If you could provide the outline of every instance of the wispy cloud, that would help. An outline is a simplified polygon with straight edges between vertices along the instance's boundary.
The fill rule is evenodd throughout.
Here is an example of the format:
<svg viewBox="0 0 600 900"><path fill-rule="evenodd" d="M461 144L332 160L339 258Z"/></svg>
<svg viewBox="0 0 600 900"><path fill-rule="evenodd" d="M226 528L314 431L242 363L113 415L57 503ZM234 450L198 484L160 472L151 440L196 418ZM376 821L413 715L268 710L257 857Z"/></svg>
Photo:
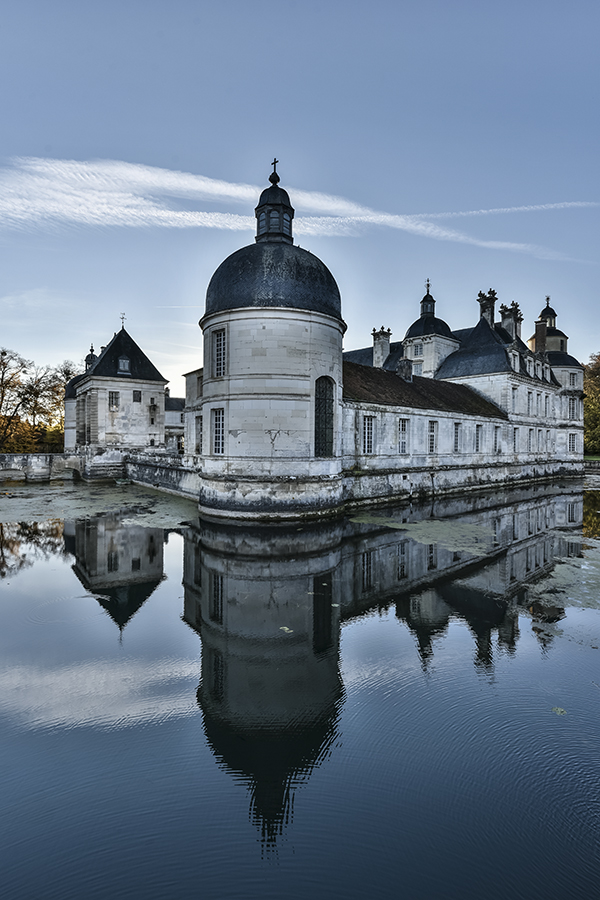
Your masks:
<svg viewBox="0 0 600 900"><path fill-rule="evenodd" d="M16 229L55 228L60 226L206 228L246 231L255 228L254 216L228 212L183 208L177 206L202 203L253 206L261 189L258 185L228 182L194 174L111 160L79 161L36 158L16 158L0 172L0 227ZM539 205L440 213L400 215L381 212L333 195L292 189L296 209L295 230L298 235L340 236L353 235L372 227L394 228L429 239L457 242L485 248L530 254L544 259L566 259L563 254L535 244L481 239L434 223L435 219L599 206L596 202L572 201Z"/></svg>

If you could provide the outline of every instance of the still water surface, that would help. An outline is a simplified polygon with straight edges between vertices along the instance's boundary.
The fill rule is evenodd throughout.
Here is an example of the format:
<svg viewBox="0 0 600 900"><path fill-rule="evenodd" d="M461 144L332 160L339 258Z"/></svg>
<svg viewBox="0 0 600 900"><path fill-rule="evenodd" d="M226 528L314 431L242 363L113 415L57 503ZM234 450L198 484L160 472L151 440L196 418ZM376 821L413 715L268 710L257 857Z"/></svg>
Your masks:
<svg viewBox="0 0 600 900"><path fill-rule="evenodd" d="M571 485L377 511L320 525L248 529L197 522L194 504L135 488L15 487L0 493L0 664L2 897L12 898L314 898L591 898L597 896L600 867L600 493Z"/></svg>

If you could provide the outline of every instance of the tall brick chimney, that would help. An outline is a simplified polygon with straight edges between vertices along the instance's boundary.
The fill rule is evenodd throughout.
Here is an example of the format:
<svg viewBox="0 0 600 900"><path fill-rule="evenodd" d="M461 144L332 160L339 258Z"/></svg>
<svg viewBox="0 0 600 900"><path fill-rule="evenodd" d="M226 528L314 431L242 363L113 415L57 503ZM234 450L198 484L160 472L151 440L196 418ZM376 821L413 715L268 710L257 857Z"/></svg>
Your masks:
<svg viewBox="0 0 600 900"><path fill-rule="evenodd" d="M495 304L497 297L496 290L490 289L487 295L480 291L477 298L480 305L480 316L488 321L488 323L493 329L495 316Z"/></svg>

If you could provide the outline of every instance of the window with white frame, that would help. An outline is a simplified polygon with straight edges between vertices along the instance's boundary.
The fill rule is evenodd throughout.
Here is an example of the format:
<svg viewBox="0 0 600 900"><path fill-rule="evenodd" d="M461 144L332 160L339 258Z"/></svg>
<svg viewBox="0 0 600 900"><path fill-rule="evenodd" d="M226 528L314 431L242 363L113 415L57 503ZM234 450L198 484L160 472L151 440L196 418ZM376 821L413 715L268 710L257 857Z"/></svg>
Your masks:
<svg viewBox="0 0 600 900"><path fill-rule="evenodd" d="M578 399L573 397L569 398L568 412L568 416L570 420L575 420L579 418L578 413Z"/></svg>
<svg viewBox="0 0 600 900"><path fill-rule="evenodd" d="M568 450L572 453L577 452L577 435L574 433L569 433L568 438Z"/></svg>
<svg viewBox="0 0 600 900"><path fill-rule="evenodd" d="M430 420L428 424L428 450L429 454L437 452L438 438L438 422L434 420Z"/></svg>
<svg viewBox="0 0 600 900"><path fill-rule="evenodd" d="M461 446L461 422L454 422L454 446L453 448L455 453L460 452Z"/></svg>
<svg viewBox="0 0 600 900"><path fill-rule="evenodd" d="M413 356L414 358L418 358L423 356L423 344L420 342L418 342L413 345Z"/></svg>
<svg viewBox="0 0 600 900"><path fill-rule="evenodd" d="M408 557L407 550L408 542L403 540L398 546L398 579L400 580L408 577Z"/></svg>
<svg viewBox="0 0 600 900"><path fill-rule="evenodd" d="M217 329L212 334L212 351L213 377L223 377L226 372L226 333L225 329Z"/></svg>
<svg viewBox="0 0 600 900"><path fill-rule="evenodd" d="M121 373L130 373L130 362L129 358L123 356L118 359L118 371Z"/></svg>
<svg viewBox="0 0 600 900"><path fill-rule="evenodd" d="M363 416L363 423L362 446L362 452L365 454L372 454L374 451L374 432L375 416Z"/></svg>
<svg viewBox="0 0 600 900"><path fill-rule="evenodd" d="M220 455L225 454L224 410L224 408L217 408L212 410L212 437L213 453Z"/></svg>
<svg viewBox="0 0 600 900"><path fill-rule="evenodd" d="M483 426L479 424L475 428L475 452L481 452L483 448Z"/></svg>
<svg viewBox="0 0 600 900"><path fill-rule="evenodd" d="M409 424L410 420L406 419L399 419L399 441L398 445L399 453L403 455L409 453Z"/></svg>
<svg viewBox="0 0 600 900"><path fill-rule="evenodd" d="M374 550L363 552L362 557L362 589L364 593L372 589L373 585L373 575L375 552Z"/></svg>
<svg viewBox="0 0 600 900"><path fill-rule="evenodd" d="M527 395L527 413L528 415L532 415L533 407L533 394L530 390Z"/></svg>
<svg viewBox="0 0 600 900"><path fill-rule="evenodd" d="M501 426L494 426L493 445L493 453L499 453L501 449Z"/></svg>
<svg viewBox="0 0 600 900"><path fill-rule="evenodd" d="M571 524L576 522L576 506L574 502L569 502L567 505L567 521Z"/></svg>
<svg viewBox="0 0 600 900"><path fill-rule="evenodd" d="M423 376L422 375L423 364L419 362L420 363L414 363L412 369L413 375L419 376Z"/></svg>
<svg viewBox="0 0 600 900"><path fill-rule="evenodd" d="M577 385L577 377L576 373L570 373L569 378L569 383L570 387L576 387Z"/></svg>
<svg viewBox="0 0 600 900"><path fill-rule="evenodd" d="M109 410L114 411L118 410L120 405L120 392L116 391L109 391Z"/></svg>

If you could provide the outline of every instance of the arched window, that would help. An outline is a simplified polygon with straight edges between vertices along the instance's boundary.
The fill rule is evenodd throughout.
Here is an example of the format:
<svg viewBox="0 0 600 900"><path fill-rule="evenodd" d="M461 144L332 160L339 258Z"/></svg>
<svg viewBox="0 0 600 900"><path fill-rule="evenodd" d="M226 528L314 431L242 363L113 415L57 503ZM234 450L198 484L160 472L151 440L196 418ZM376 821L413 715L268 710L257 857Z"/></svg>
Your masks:
<svg viewBox="0 0 600 900"><path fill-rule="evenodd" d="M260 234L266 231L267 225L267 221L266 212L262 211L259 215L258 224L258 233Z"/></svg>
<svg viewBox="0 0 600 900"><path fill-rule="evenodd" d="M329 377L321 377L316 380L315 389L315 457L330 457L334 456L333 447L334 403L334 383Z"/></svg>
<svg viewBox="0 0 600 900"><path fill-rule="evenodd" d="M275 210L271 210L269 217L269 231L279 231L280 229L279 212Z"/></svg>

